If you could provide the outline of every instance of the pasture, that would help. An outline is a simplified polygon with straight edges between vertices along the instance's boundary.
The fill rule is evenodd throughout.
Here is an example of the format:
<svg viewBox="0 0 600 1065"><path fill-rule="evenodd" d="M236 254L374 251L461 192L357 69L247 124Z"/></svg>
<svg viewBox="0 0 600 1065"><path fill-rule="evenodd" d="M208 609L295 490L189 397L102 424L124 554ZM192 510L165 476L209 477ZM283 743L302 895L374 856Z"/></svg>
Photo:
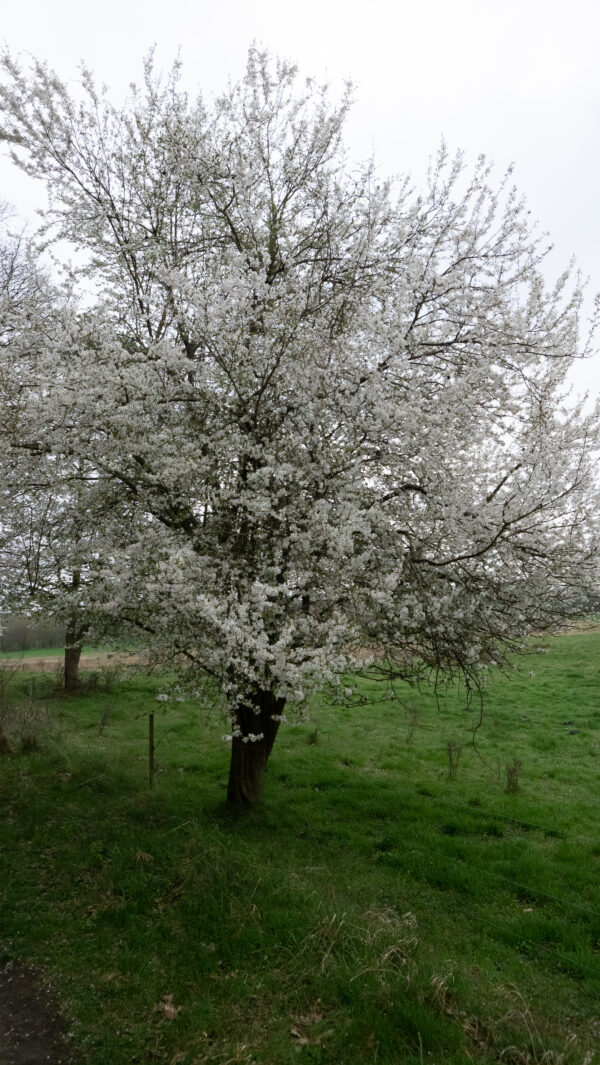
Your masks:
<svg viewBox="0 0 600 1065"><path fill-rule="evenodd" d="M463 690L452 689L436 702L431 691L397 686L401 701L355 706L314 705L310 720L282 727L269 764L263 805L240 815L224 808L229 748L221 740L228 726L186 702L156 702L165 680L142 672L106 673L79 695L64 697L52 676L9 671L3 678L3 722L13 752L0 758L0 967L13 960L33 967L59 1002L73 1060L91 1065L289 1065L423 1065L505 1062L509 1065L589 1065L600 1042L600 633L581 632L536 642L509 680L491 670L485 717L473 740L478 712L467 709ZM152 791L147 785L148 712L154 712L157 770ZM381 696L362 681L363 694Z"/></svg>

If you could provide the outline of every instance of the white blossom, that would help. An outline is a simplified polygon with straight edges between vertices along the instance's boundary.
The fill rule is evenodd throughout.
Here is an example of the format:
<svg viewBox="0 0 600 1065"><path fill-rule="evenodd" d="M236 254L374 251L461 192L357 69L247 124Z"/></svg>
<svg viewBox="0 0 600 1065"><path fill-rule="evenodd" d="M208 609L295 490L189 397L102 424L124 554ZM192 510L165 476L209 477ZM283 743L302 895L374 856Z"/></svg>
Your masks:
<svg viewBox="0 0 600 1065"><path fill-rule="evenodd" d="M162 659L210 677L232 712L231 739L258 745L266 739L261 697L269 694L268 721L278 724L284 701L300 706L316 689L356 668L385 676L463 675L476 684L481 662L503 662L534 626L552 627L570 608L576 591L596 580L598 539L594 476L597 418L569 405L564 383L571 358L590 349L577 341L582 290L565 274L548 290L539 271L545 250L507 176L495 189L490 164L480 158L472 172L441 148L422 194L380 180L374 166L348 167L341 138L350 98L332 105L324 88L299 88L294 68L251 50L245 78L211 105L188 102L175 69L163 85L146 63L146 85L119 111L84 78L82 101L73 101L64 85L40 63L27 73L6 59L0 128L24 173L46 182L51 193L45 233L85 253L74 290L86 294L85 312L72 299L45 331L35 353L14 339L2 349L2 431L12 447L34 445L48 483L67 458L91 473L94 490L74 508L94 530L87 543L94 612L143 637Z"/></svg>

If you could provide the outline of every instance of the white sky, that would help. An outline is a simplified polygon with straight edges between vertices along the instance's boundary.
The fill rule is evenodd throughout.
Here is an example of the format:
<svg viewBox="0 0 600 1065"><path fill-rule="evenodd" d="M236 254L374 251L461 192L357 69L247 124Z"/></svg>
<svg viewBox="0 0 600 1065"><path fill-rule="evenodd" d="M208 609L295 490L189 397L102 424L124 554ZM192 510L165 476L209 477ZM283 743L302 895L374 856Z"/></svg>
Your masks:
<svg viewBox="0 0 600 1065"><path fill-rule="evenodd" d="M383 174L411 172L419 183L443 135L451 151L461 147L472 160L482 152L496 162L499 174L514 161L514 178L543 230L548 230L555 247L548 265L549 278L559 273L574 255L593 292L600 290L600 6L597 0L423 0L294 0L220 0L104 0L88 5L76 0L14 0L0 21L0 37L13 53L28 53L47 60L65 81L75 77L81 59L119 95L140 75L142 55L156 43L158 60L167 66L181 47L186 83L210 94L242 74L248 45L253 41L298 62L303 73L329 78L335 83L350 77L357 87L357 101L346 137L353 155L362 159L373 152ZM46 201L44 194L0 158L0 198L10 201L25 218ZM600 396L600 355L573 368L574 387Z"/></svg>

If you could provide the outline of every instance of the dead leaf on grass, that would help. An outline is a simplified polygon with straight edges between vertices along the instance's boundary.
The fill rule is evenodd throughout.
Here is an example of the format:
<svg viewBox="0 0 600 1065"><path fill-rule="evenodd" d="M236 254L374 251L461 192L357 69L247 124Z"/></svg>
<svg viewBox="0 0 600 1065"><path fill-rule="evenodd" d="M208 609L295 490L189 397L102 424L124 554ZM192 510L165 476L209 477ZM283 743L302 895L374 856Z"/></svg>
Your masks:
<svg viewBox="0 0 600 1065"><path fill-rule="evenodd" d="M306 1014L298 1015L294 1018L295 1023L299 1025L308 1025L318 1023L323 1020L323 1014L314 1009L308 1011Z"/></svg>
<svg viewBox="0 0 600 1065"><path fill-rule="evenodd" d="M294 1024L290 1031L290 1035L295 1041L297 1047L311 1046L309 1045L318 1046L322 1044L324 1040L334 1034L334 1029L318 1032L313 1031L313 1027L323 1021L324 1017L322 1013L314 1008L304 1014L298 1015L293 1018Z"/></svg>
<svg viewBox="0 0 600 1065"><path fill-rule="evenodd" d="M162 1013L169 1020L175 1019L181 1011L182 1007L176 1007L173 1003L173 994L165 994L155 1006L153 1011Z"/></svg>

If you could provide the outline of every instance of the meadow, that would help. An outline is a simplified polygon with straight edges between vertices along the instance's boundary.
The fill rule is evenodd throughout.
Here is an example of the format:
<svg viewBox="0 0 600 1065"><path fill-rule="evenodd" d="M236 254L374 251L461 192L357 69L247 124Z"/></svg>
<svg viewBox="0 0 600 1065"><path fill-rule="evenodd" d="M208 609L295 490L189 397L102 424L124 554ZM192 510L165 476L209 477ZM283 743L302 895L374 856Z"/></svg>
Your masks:
<svg viewBox="0 0 600 1065"><path fill-rule="evenodd" d="M600 632L580 632L537 642L508 679L491 668L482 724L458 687L441 694L439 706L431 691L397 685L398 702L382 701L376 686L360 682L370 704L344 708L317 699L308 720L282 727L271 758L261 807L239 814L224 807L229 750L222 740L227 724L187 702L157 702L165 679L132 671L117 676L108 671L75 696L61 694L52 675L28 675L26 661L0 681L10 753L0 757L0 965L12 959L32 965L49 982L59 1000L75 1062L90 1065L253 1065L423 1065L505 1062L509 1065L589 1065L600 1042L600 816ZM148 784L148 715L155 713L156 773L152 790Z"/></svg>

